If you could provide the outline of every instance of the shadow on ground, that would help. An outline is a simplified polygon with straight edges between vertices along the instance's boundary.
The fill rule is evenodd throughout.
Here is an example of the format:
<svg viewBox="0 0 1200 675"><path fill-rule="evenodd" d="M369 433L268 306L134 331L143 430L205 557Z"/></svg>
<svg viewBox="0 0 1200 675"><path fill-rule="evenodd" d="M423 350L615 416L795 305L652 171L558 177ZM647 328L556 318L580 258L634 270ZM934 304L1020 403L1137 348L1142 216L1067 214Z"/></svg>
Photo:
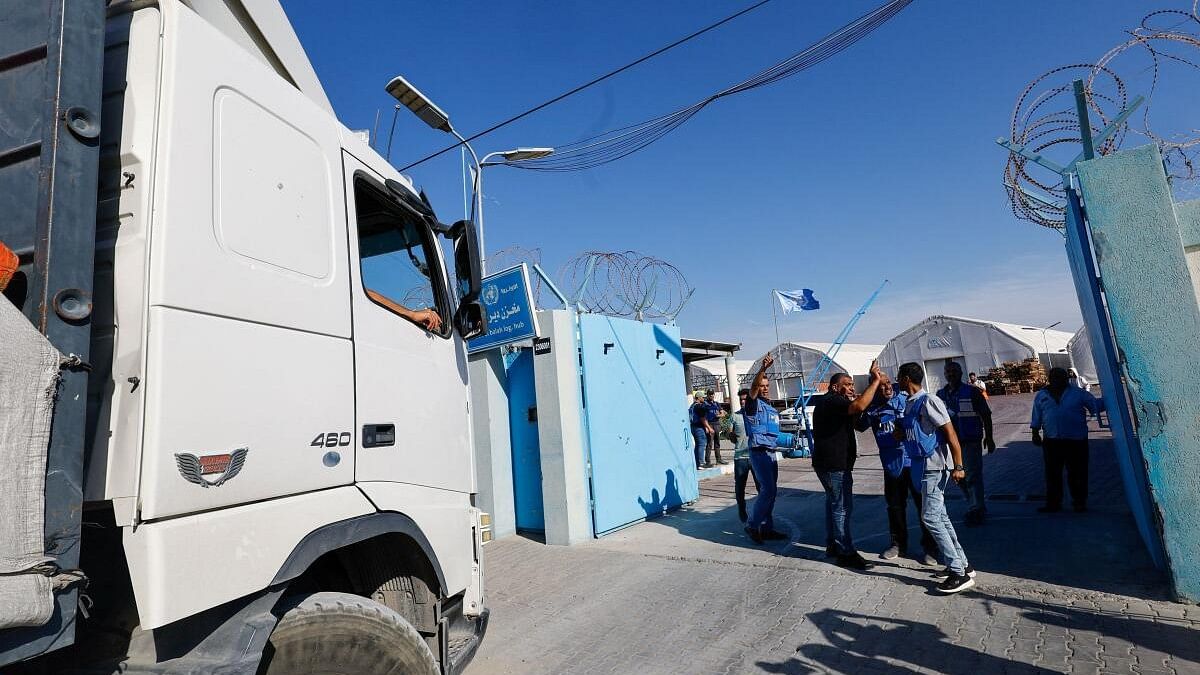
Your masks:
<svg viewBox="0 0 1200 675"><path fill-rule="evenodd" d="M986 633L972 631L966 624L953 636L934 625L912 620L881 617L830 609L809 613L806 619L819 629L829 644L806 643L797 646L794 657L779 663L760 661L755 664L765 672L797 675L831 670L849 673L880 672L898 673L939 672L969 672L977 675L1063 672L1068 666L1079 667L1089 664L1098 668L1103 664L1083 651L1070 657L1066 651L1017 654L1004 642L987 643ZM1195 631L1187 627L1124 615L1113 615L1067 607L1049 607L1012 598L992 600L1018 609L1022 618L1071 631L1116 635L1144 651L1171 656L1176 671L1184 672L1178 660L1200 663L1200 644L1195 639ZM1146 668L1159 669L1165 665L1139 664ZM1013 659L1014 655L1027 661L1037 661L1037 665ZM1127 649L1124 656L1114 656L1119 660L1129 660Z"/></svg>

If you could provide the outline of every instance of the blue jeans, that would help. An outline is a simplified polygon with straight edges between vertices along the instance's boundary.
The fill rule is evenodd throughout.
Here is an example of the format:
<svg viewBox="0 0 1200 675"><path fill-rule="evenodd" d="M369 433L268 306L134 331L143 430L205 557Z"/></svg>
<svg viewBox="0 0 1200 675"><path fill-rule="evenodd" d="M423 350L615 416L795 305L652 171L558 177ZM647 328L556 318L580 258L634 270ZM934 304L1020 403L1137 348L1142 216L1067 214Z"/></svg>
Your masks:
<svg viewBox="0 0 1200 675"><path fill-rule="evenodd" d="M735 458L734 465L735 489L735 498L741 519L746 520L748 519L745 501L745 494L747 483L747 479L752 476L752 471L749 457ZM757 492L761 492L761 485L757 477L754 477L754 481Z"/></svg>
<svg viewBox="0 0 1200 675"><path fill-rule="evenodd" d="M836 543L842 556L855 552L850 523L853 510L853 484L852 471L816 471L817 475L826 493L826 546Z"/></svg>
<svg viewBox="0 0 1200 675"><path fill-rule="evenodd" d="M950 472L946 469L939 469L924 472L923 479L921 519L936 543L943 561L952 572L959 575L963 574L969 562L957 538L953 525L945 507L944 492L950 480Z"/></svg>
<svg viewBox="0 0 1200 675"><path fill-rule="evenodd" d="M774 530L772 513L777 493L778 469L777 456L773 450L750 449L750 462L754 477L759 487L758 493L754 500L747 526L758 528L762 532Z"/></svg>
<svg viewBox="0 0 1200 675"><path fill-rule="evenodd" d="M703 427L692 427L691 430L695 446L696 464L697 468L704 464L704 460L708 437L706 431Z"/></svg>
<svg viewBox="0 0 1200 675"><path fill-rule="evenodd" d="M965 479L959 484L966 500L968 512L977 512L981 514L986 514L983 471L983 450L982 439L960 439L963 463L966 475Z"/></svg>

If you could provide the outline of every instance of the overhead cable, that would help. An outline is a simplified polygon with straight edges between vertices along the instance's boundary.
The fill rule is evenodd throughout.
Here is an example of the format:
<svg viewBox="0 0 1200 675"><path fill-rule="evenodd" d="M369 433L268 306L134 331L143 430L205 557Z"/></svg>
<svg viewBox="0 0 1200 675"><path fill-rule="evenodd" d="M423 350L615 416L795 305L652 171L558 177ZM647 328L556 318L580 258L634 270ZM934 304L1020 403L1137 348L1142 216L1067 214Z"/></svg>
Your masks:
<svg viewBox="0 0 1200 675"><path fill-rule="evenodd" d="M719 99L773 84L797 74L822 62L848 48L881 26L910 4L912 0L892 0L848 23L788 58L736 84L692 104L667 114L578 141L557 146L554 154L541 159L512 162L509 166L526 170L563 172L589 169L621 159L650 145L686 122L706 107Z"/></svg>
<svg viewBox="0 0 1200 675"><path fill-rule="evenodd" d="M568 91L466 138L464 142L468 143L530 115L651 59L763 6L772 0L761 0L756 3L671 43L617 69L610 71ZM459 147L461 143L456 143L400 168L402 172Z"/></svg>

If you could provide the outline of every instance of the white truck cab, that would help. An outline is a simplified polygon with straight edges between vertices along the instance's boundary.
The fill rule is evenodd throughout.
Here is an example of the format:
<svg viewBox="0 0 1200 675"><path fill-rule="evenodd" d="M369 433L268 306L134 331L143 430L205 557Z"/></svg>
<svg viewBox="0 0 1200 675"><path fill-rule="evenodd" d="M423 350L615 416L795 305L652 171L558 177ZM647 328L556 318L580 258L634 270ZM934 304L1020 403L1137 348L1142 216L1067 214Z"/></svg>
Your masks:
<svg viewBox="0 0 1200 675"><path fill-rule="evenodd" d="M90 313L69 328L87 331L86 413L79 413L83 532L75 531L75 559L58 558L56 569L76 568L88 577L86 613L73 622L78 586L56 597L55 617L45 625L0 629L0 666L22 660L33 673L116 658L130 672L178 672L220 663L225 672L289 673L302 662L307 672L458 672L469 661L486 627L480 549L488 517L474 507L475 477L469 420L465 339L482 331L475 232L470 222L442 225L410 181L337 120L282 10L274 0L163 0L108 3L106 17L72 15L74 0L0 1L0 10L15 16L31 5L61 17L63 43L73 32L102 31L103 73L95 156L94 269ZM0 226L0 238L17 252L30 279L51 278L38 241L19 220ZM37 326L55 318L34 298L7 290L5 296ZM405 316L405 308L435 311L442 325L430 331ZM59 650L65 624L78 625L78 648ZM50 482L44 492L50 521L64 496ZM54 425L65 429L74 406L60 397ZM51 470L72 449L56 439L49 448ZM64 529L47 522L47 557ZM59 81L80 77L64 58ZM114 644L112 625L131 629ZM79 373L64 376L64 387L78 386ZM60 351L53 329L41 330Z"/></svg>

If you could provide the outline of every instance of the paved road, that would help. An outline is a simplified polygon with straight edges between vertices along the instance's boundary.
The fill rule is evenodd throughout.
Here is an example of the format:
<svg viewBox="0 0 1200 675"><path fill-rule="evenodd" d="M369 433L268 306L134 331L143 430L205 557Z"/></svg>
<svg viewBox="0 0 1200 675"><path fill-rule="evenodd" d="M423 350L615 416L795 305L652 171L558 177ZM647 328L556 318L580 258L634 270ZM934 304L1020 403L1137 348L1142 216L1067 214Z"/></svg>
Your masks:
<svg viewBox="0 0 1200 675"><path fill-rule="evenodd" d="M842 570L823 559L823 497L808 460L784 460L776 520L791 536L790 541L757 547L744 535L737 519L729 476L703 482L701 500L672 514L575 547L551 547L523 537L511 537L486 546L488 600L493 612L489 634L467 675L593 673L991 673L1085 672L1200 673L1200 609L1169 602L1164 576L1153 568L1138 538L1117 478L1110 440L1098 433L1092 449L1091 512L1048 515L1034 513L1042 490L1040 451L1027 442L1028 395L993 398L1001 450L985 459L991 521L981 528L958 527L965 550L980 573L976 589L951 597L934 595L930 570L913 560L882 561L867 574ZM870 558L888 544L880 471L872 439L863 435L856 479L855 541ZM964 503L956 498L949 506L959 524Z"/></svg>

